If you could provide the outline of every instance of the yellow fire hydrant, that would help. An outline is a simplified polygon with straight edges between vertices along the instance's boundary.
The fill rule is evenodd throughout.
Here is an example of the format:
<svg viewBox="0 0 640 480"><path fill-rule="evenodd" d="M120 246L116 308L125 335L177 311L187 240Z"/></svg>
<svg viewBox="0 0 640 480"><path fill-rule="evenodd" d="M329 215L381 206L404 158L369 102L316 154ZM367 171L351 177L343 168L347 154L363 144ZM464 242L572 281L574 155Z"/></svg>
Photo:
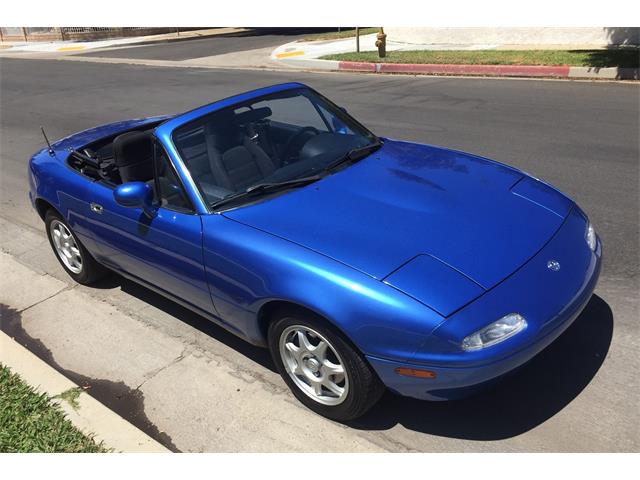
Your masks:
<svg viewBox="0 0 640 480"><path fill-rule="evenodd" d="M383 32L383 27L381 27L379 32L376 37L377 39L375 43L375 45L378 49L378 53L380 58L384 58L386 55L386 39L387 35Z"/></svg>

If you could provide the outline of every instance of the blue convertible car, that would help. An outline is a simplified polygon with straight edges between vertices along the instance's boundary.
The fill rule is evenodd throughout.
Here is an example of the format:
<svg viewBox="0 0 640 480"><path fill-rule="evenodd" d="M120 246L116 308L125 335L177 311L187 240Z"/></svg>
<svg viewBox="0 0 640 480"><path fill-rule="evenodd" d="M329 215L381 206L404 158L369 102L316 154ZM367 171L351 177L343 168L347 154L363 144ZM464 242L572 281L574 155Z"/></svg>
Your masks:
<svg viewBox="0 0 640 480"><path fill-rule="evenodd" d="M287 83L236 95L176 116L147 118L109 124L69 136L36 153L30 161L30 198L44 222L51 245L65 271L78 282L88 284L113 270L195 311L255 345L268 346L276 366L296 397L310 409L335 420L348 420L363 414L379 399L385 388L406 396L437 401L462 396L524 364L553 341L571 324L592 295L601 266L601 243L586 216L574 202L549 185L518 170L477 156L437 147L377 137L342 109L304 84Z"/></svg>

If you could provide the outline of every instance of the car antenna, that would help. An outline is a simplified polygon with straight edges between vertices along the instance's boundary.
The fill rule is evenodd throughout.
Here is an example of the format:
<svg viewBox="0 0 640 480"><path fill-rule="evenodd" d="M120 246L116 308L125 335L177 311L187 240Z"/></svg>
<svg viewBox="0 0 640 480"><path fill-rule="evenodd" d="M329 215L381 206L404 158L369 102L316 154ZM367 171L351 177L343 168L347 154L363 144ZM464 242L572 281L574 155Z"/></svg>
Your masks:
<svg viewBox="0 0 640 480"><path fill-rule="evenodd" d="M53 148L52 148L48 138L42 125L41 127L41 131L47 144L48 148L48 152L50 156L54 156L54 152Z"/></svg>

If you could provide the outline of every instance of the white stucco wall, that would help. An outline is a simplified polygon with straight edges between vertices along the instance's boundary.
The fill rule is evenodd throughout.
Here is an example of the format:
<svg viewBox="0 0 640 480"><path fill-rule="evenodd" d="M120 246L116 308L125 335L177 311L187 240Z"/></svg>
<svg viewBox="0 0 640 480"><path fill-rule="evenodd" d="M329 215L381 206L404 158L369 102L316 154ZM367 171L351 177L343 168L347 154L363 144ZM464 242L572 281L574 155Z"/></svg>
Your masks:
<svg viewBox="0 0 640 480"><path fill-rule="evenodd" d="M640 27L591 27L569 28L547 27L533 28L529 27L521 28L502 28L494 27L490 28L478 27L471 28L459 27L385 27L385 31L388 35L387 40L394 41L421 44L490 44L513 45L581 45L598 47L609 45L632 44L639 45Z"/></svg>

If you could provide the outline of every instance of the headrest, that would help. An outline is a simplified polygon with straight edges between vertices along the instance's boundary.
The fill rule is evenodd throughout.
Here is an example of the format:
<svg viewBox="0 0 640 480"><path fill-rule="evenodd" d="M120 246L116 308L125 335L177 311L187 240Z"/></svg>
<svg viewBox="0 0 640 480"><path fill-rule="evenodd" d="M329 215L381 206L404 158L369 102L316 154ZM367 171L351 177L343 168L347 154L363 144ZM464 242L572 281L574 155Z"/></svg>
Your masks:
<svg viewBox="0 0 640 480"><path fill-rule="evenodd" d="M272 115L272 110L268 107L262 107L234 114L237 124L244 125L263 119Z"/></svg>
<svg viewBox="0 0 640 480"><path fill-rule="evenodd" d="M114 160L117 167L121 167L150 160L153 154L153 145L151 136L148 133L139 131L130 131L122 134L116 137L113 142Z"/></svg>

